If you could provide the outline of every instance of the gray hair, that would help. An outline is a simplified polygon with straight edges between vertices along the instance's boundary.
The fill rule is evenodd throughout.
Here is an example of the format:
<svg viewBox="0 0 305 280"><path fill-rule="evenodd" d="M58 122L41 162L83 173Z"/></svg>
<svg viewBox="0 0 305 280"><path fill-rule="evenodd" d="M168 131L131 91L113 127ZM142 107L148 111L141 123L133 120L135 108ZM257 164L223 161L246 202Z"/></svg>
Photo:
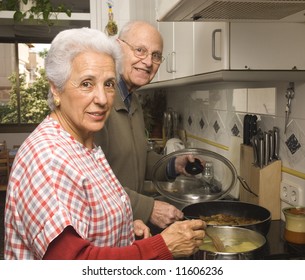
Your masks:
<svg viewBox="0 0 305 280"><path fill-rule="evenodd" d="M126 35L130 30L134 27L139 24L139 21L130 21L126 23L121 29L118 35L119 40L120 39L124 39Z"/></svg>
<svg viewBox="0 0 305 280"><path fill-rule="evenodd" d="M81 53L91 50L110 55L114 60L116 67L116 74L118 75L121 66L120 63L121 54L119 44L114 39L107 37L107 35L100 31L88 28L78 28L76 29L70 29L60 32L53 40L49 51L45 61L45 65L46 75L48 79L56 88L60 92L64 91L64 87L71 74L71 65L74 58ZM52 112L55 108L53 95L50 88L48 95L48 104Z"/></svg>
<svg viewBox="0 0 305 280"><path fill-rule="evenodd" d="M119 39L125 39L125 38L130 31L137 27L144 27L148 26L153 29L158 33L163 45L163 40L162 36L156 27L149 23L150 22L138 20L134 20L126 23L121 29L118 36Z"/></svg>

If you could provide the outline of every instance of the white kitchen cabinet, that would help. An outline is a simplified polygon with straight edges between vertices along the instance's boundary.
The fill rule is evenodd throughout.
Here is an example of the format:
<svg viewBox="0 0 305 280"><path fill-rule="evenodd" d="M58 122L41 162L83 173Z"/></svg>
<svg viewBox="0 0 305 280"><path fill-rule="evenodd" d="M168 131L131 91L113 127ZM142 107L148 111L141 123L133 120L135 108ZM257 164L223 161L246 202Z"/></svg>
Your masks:
<svg viewBox="0 0 305 280"><path fill-rule="evenodd" d="M164 42L163 55L165 58L165 60L160 66L158 74L158 81L162 81L185 77L193 75L193 23L191 22L184 23L178 22L160 22L158 26L159 26L159 30L162 35Z"/></svg>
<svg viewBox="0 0 305 280"><path fill-rule="evenodd" d="M305 23L271 22L191 22L158 22L159 29L164 39L164 55L166 59L160 67L158 78L154 82L162 82L154 86L184 85L201 82L228 81L299 81L305 79L303 72L305 68Z"/></svg>
<svg viewBox="0 0 305 280"><path fill-rule="evenodd" d="M174 23L172 22L159 22L158 24L158 28L163 38L163 55L165 58L164 62L160 65L158 72L158 80L155 79L154 81L163 81L170 80L174 78L175 64L174 42Z"/></svg>
<svg viewBox="0 0 305 280"><path fill-rule="evenodd" d="M193 75L193 38L193 22L174 22L174 47L176 62L176 70L174 74L174 78L178 78L185 77Z"/></svg>
<svg viewBox="0 0 305 280"><path fill-rule="evenodd" d="M227 47L229 43L229 24L224 22L195 22L194 25L194 54L193 58L194 64L194 75L199 74L212 72L217 71L224 69L228 69L229 61L229 56L228 54L229 48Z"/></svg>
<svg viewBox="0 0 305 280"><path fill-rule="evenodd" d="M192 76L193 75L211 72L221 70L228 67L228 59L229 59L227 46L228 42L228 23L218 22L220 23L211 23L173 22L159 22L159 30L163 37L164 41L164 48L163 53L165 60L159 69L158 81L163 81Z"/></svg>
<svg viewBox="0 0 305 280"><path fill-rule="evenodd" d="M202 74L222 70L290 70L294 69L305 70L305 25L302 23L233 23L217 22L213 23L203 22L194 23L194 74Z"/></svg>
<svg viewBox="0 0 305 280"><path fill-rule="evenodd" d="M230 69L273 70L290 70L292 69L305 70L305 23L231 23L230 34Z"/></svg>

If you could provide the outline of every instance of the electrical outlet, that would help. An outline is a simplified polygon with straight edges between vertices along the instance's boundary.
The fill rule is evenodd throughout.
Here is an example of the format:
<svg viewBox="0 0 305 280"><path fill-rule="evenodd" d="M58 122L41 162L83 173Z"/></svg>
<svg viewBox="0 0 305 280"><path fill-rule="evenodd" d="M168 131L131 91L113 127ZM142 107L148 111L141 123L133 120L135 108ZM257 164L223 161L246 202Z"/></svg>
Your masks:
<svg viewBox="0 0 305 280"><path fill-rule="evenodd" d="M291 205L296 206L305 206L305 187L302 187L294 183L286 181L282 181L281 184L281 189L280 194L281 200Z"/></svg>
<svg viewBox="0 0 305 280"><path fill-rule="evenodd" d="M289 194L288 194L290 186L285 182L281 182L281 186L280 195L281 200L287 203L289 203Z"/></svg>

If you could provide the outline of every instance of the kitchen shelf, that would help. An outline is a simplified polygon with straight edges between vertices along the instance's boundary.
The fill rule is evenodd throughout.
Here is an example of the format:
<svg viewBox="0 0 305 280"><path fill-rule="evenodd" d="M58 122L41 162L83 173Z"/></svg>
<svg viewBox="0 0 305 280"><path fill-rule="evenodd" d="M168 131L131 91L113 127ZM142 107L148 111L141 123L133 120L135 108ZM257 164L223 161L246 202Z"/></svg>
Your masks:
<svg viewBox="0 0 305 280"><path fill-rule="evenodd" d="M197 84L201 83L226 82L294 82L305 81L305 70L223 70L219 71L203 74L191 76L164 81L151 83L145 86L141 87L141 90L146 90L158 88L173 87L180 86Z"/></svg>

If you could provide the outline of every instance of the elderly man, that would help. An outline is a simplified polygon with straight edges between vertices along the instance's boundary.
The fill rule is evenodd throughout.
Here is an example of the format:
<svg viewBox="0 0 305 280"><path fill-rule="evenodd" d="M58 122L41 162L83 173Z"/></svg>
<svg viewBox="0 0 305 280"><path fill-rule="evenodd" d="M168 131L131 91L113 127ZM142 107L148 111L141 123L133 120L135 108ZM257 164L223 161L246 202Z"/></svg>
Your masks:
<svg viewBox="0 0 305 280"><path fill-rule="evenodd" d="M164 228L175 221L183 218L183 213L172 205L165 202L157 201L150 197L141 194L145 179L151 179L150 176L153 166L161 156L152 151L147 151L147 139L145 133L145 129L143 112L137 96L136 90L145 85L151 82L164 59L162 55L163 45L163 40L161 35L155 27L146 22L140 21L134 21L126 24L122 29L117 40L121 47L122 53L122 70L117 93L112 111L104 129L96 136L96 143L101 146L114 172L121 183L125 188L130 197L135 218L141 219L145 222L149 221L160 228ZM175 169L173 174L167 174L176 176Z"/></svg>

